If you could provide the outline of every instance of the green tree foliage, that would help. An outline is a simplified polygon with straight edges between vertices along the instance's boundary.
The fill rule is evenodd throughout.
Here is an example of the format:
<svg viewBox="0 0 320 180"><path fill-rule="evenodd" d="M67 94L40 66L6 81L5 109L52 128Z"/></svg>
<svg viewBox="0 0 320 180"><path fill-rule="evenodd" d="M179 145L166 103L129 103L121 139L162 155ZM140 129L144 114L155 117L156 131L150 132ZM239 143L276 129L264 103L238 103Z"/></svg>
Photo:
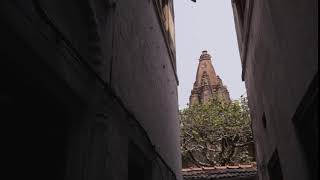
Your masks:
<svg viewBox="0 0 320 180"><path fill-rule="evenodd" d="M195 105L180 111L181 137L181 145L183 166L188 166L192 165L201 166L208 166L221 165L250 162L254 160L253 154L250 148L253 148L253 137L251 129L251 121L250 119L247 98L241 96L239 100L234 101L230 103L224 103L215 98L211 99L210 103Z"/></svg>

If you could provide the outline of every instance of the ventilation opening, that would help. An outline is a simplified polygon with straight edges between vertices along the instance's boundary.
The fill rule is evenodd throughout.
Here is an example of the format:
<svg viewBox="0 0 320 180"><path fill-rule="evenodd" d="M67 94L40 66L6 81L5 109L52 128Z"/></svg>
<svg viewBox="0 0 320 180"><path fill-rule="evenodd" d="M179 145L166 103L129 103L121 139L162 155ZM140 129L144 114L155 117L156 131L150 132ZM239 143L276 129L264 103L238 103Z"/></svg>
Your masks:
<svg viewBox="0 0 320 180"><path fill-rule="evenodd" d="M264 128L268 127L267 126L267 123L265 113L265 111L262 116L262 123Z"/></svg>

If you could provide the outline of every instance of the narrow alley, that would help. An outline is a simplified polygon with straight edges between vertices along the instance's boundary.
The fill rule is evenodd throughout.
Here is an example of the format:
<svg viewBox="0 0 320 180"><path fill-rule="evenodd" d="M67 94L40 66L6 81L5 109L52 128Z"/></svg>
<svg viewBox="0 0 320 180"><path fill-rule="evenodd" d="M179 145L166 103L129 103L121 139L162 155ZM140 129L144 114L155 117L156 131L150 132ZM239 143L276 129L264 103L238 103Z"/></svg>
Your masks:
<svg viewBox="0 0 320 180"><path fill-rule="evenodd" d="M229 160L238 152L244 152L241 161L250 163L236 164L218 163L214 166L208 165L209 158L204 160L200 158L202 165L198 165L193 161L183 161L181 119L178 101L179 76L177 62L185 59L177 59L174 0L31 0L3 0L0 4L1 38L3 45L0 51L0 118L3 123L3 153L4 175L7 179L74 180L199 180L207 179L218 180L318 180L318 88L318 0L260 0L229 0L233 10L234 23L241 62L242 75L238 77L244 82L247 95L247 101L232 104L224 79L219 77L215 67L210 65L211 57L208 51L199 52L199 61L207 63L199 63L199 71L190 96L190 105L210 101L211 95L216 94L233 108L244 114L242 110L251 109L242 118L239 131L251 129L246 140L238 138L234 146L245 146L249 149L232 148ZM191 3L195 6L205 0L176 0ZM215 23L210 21L211 17L207 17L207 23ZM215 133L208 133L203 136L208 137ZM222 139L228 144L229 138ZM251 116L251 124L247 119Z"/></svg>

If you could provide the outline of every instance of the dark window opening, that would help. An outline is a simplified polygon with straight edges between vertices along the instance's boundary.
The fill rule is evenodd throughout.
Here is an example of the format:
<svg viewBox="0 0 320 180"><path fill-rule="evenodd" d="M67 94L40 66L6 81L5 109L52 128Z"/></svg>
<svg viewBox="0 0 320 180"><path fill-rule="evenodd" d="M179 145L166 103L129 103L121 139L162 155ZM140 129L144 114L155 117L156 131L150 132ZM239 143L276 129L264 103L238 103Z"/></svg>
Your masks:
<svg viewBox="0 0 320 180"><path fill-rule="evenodd" d="M305 157L307 161L307 165L311 175L311 179L318 179L318 161L315 159L318 159L318 74L316 74L309 88L301 102L294 116L293 121L298 138L304 152Z"/></svg>
<svg viewBox="0 0 320 180"><path fill-rule="evenodd" d="M161 2L162 8L166 7L164 6L168 4L169 0L161 0Z"/></svg>
<svg viewBox="0 0 320 180"><path fill-rule="evenodd" d="M2 121L3 128L2 132L5 136L3 143L2 143L5 156L2 160L6 167L5 172L13 179L20 179L14 177L23 175L27 179L42 179L51 180L64 179L66 174L67 162L68 140L71 123L74 117L71 112L79 112L77 108L80 104L68 88L44 62L44 60L35 54L15 33L6 23L1 30L2 39L6 46L0 50L0 80L1 84L0 93L0 118ZM66 105L71 101L73 106ZM56 92L60 92L58 97Z"/></svg>
<svg viewBox="0 0 320 180"><path fill-rule="evenodd" d="M128 180L137 180L135 179L144 180L148 180L152 179L152 175L151 170L152 172L152 165L151 161L147 159L143 152L139 149L140 148L131 142L129 145L128 170Z"/></svg>
<svg viewBox="0 0 320 180"><path fill-rule="evenodd" d="M263 113L262 118L263 127L266 128L267 126L266 118L265 113Z"/></svg>
<svg viewBox="0 0 320 180"><path fill-rule="evenodd" d="M242 23L243 25L244 16L246 1L247 0L240 0L239 2L239 6L240 14L239 13L241 20L242 18Z"/></svg>
<svg viewBox="0 0 320 180"><path fill-rule="evenodd" d="M236 2L236 6L239 19L239 24L240 24L242 29L243 29L244 21L245 8L247 0L237 0Z"/></svg>
<svg viewBox="0 0 320 180"><path fill-rule="evenodd" d="M2 83L0 91L0 118L4 123L5 128L6 140L3 144L8 159L3 159L8 169L13 170L12 172L6 171L14 179L15 176L20 174L27 179L45 179L50 180L63 179L65 175L66 165L66 153L69 123L69 116L62 104L39 83L30 76L31 72L24 72L25 68L21 68L18 64L14 64L14 57L5 57L1 56L2 60L6 62L0 66L0 79ZM26 60L34 60L35 58L27 57ZM12 62L7 64L7 60Z"/></svg>
<svg viewBox="0 0 320 180"><path fill-rule="evenodd" d="M279 158L278 153L278 152L276 149L269 161L268 166L268 171L270 180L283 180L282 170L281 167Z"/></svg>

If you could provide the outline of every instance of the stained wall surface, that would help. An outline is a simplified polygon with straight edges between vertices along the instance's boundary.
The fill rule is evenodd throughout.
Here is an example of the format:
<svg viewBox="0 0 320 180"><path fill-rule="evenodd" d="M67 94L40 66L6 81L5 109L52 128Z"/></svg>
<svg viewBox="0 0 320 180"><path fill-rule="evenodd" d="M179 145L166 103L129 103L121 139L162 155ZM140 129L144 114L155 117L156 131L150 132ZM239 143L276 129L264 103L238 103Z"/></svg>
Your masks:
<svg viewBox="0 0 320 180"><path fill-rule="evenodd" d="M317 141L318 137L316 128L318 113L314 108L317 103L318 90L316 81L318 74L318 1L311 0L305 1L253 1L247 0L242 11L240 1L232 1L239 44L239 48L242 60L243 76L246 86L253 124L252 125L256 146L259 175L261 180L276 178L287 180L316 179L316 170L319 165L307 156L317 157L318 146ZM276 166L281 172L273 172ZM307 132L312 132L310 136Z"/></svg>
<svg viewBox="0 0 320 180"><path fill-rule="evenodd" d="M172 2L167 3L164 9L168 15L165 20L170 24L163 24L161 3L166 1L104 1L100 0L84 1L29 1L16 0L1 2L1 21L5 28L1 29L3 43L8 45L1 52L1 79L5 88L1 90L1 104L6 108L6 122L16 124L17 131L12 149L27 145L28 139L32 139L29 144L29 150L19 154L15 160L21 162L27 177L47 179L115 179L119 180L139 178L148 180L153 179L181 179L181 162L180 157L177 90L178 80L176 74L173 25L174 21ZM26 165L32 160L30 156L36 165ZM26 124L28 118L34 120ZM47 162L43 157L51 157ZM29 169L39 169L39 171L29 171Z"/></svg>

